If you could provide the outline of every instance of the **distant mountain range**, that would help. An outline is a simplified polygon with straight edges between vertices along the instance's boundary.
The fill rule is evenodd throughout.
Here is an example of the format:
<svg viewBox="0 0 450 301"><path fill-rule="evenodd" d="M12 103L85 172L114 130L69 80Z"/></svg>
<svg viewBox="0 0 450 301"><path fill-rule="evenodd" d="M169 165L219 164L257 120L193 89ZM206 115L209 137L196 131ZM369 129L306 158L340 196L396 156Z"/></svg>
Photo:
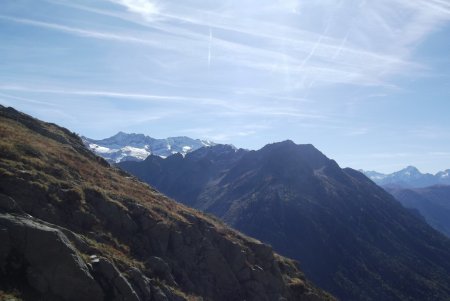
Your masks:
<svg viewBox="0 0 450 301"><path fill-rule="evenodd" d="M176 153L184 155L203 146L211 146L216 143L206 140L193 139L188 137L171 137L163 139L157 139L141 134L119 132L115 135L111 137L99 140L91 139L86 137L82 137L83 143L98 155L104 158L111 163L116 163L124 161L141 161L151 154L162 157L166 157Z"/></svg>
<svg viewBox="0 0 450 301"><path fill-rule="evenodd" d="M448 237L450 237L450 186L440 186L436 185L431 187L410 189L394 188L385 188L389 192L407 208L417 209L419 212L431 226L443 233Z"/></svg>
<svg viewBox="0 0 450 301"><path fill-rule="evenodd" d="M178 201L217 216L244 233L271 244L275 250L299 261L302 268L313 281L342 300L450 300L450 240L429 226L422 217L405 208L388 193L359 172L349 168L341 169L335 161L329 159L312 145L296 145L291 140L267 145L258 151L250 151L219 145L199 149L184 156L177 154L164 158L151 155L142 162L120 162L118 166L131 173Z"/></svg>
<svg viewBox="0 0 450 301"><path fill-rule="evenodd" d="M374 171L369 171L359 170L362 172L373 181L379 185L385 187L385 186L401 188L420 188L435 185L450 185L450 169L436 173L435 175L427 173L423 174L417 168L413 166L409 166L401 170L390 174L385 174Z"/></svg>

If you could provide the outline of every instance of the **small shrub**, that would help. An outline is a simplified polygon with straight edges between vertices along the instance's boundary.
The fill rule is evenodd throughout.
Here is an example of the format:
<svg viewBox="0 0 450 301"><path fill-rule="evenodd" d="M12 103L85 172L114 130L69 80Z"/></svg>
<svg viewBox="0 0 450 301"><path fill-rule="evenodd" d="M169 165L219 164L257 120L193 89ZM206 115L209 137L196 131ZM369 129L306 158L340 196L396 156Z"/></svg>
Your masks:
<svg viewBox="0 0 450 301"><path fill-rule="evenodd" d="M19 156L16 151L13 145L2 142L1 144L0 142L0 158L8 159L11 160L15 160L19 159Z"/></svg>
<svg viewBox="0 0 450 301"><path fill-rule="evenodd" d="M29 144L16 144L15 147L17 150L19 152L27 156L36 157L38 158L42 156L42 153L38 150L33 147Z"/></svg>

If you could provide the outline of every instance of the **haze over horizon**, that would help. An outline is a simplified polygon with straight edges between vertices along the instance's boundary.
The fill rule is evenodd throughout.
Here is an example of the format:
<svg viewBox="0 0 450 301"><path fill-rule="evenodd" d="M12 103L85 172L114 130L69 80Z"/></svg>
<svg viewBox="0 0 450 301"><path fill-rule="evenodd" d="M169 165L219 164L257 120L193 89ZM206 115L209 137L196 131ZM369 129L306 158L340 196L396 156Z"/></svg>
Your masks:
<svg viewBox="0 0 450 301"><path fill-rule="evenodd" d="M410 165L431 173L450 168L450 2L442 0L404 0L354 1L320 0L313 3L293 0L265 1L223 1L219 4L212 1L90 0L68 1L64 0L3 0L0 8L0 102L44 120L54 122L89 138L106 138L120 131L142 133L153 137L186 136L233 144L238 147L257 149L268 143L290 139L299 144L310 143L341 165L359 169L393 172Z"/></svg>

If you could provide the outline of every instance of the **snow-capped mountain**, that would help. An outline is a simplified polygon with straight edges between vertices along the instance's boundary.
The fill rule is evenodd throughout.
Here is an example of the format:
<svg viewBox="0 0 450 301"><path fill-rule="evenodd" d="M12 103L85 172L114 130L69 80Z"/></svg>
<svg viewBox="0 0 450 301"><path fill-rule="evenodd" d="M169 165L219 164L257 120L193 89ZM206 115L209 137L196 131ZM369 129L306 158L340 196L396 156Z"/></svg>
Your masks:
<svg viewBox="0 0 450 301"><path fill-rule="evenodd" d="M435 185L450 185L450 169L436 173L435 175L428 173L422 174L415 166L409 166L401 170L390 174L385 174L374 171L369 171L359 170L362 172L373 181L379 185L383 186L407 188L418 188L430 186Z"/></svg>
<svg viewBox="0 0 450 301"><path fill-rule="evenodd" d="M119 132L115 135L111 137L99 140L91 139L86 137L82 137L83 143L98 155L104 158L111 163L116 163L124 161L140 161L144 160L151 154L162 157L166 157L176 153L180 153L184 155L203 146L211 146L216 144L207 140L194 139L187 137L171 137L164 139L157 139L141 134Z"/></svg>

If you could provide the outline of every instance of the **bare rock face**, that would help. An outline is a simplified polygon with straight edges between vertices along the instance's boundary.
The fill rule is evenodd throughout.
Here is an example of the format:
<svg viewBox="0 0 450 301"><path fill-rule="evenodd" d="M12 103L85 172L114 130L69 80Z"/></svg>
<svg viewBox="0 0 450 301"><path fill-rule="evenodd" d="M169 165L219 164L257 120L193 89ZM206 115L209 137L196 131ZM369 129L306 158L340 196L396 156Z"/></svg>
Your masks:
<svg viewBox="0 0 450 301"><path fill-rule="evenodd" d="M34 220L7 214L0 214L0 234L2 242L0 250L0 265L2 272L8 275L8 273L14 274L22 271L26 275L19 275L26 279L30 287L49 299L74 300L90 300L94 301L103 299L103 293L100 287L89 272L88 267L78 255L68 239L61 231Z"/></svg>
<svg viewBox="0 0 450 301"><path fill-rule="evenodd" d="M107 294L106 299L114 301L141 301L130 284L126 279L120 272L114 264L103 258L101 258L93 261L93 270L97 280L98 280Z"/></svg>

